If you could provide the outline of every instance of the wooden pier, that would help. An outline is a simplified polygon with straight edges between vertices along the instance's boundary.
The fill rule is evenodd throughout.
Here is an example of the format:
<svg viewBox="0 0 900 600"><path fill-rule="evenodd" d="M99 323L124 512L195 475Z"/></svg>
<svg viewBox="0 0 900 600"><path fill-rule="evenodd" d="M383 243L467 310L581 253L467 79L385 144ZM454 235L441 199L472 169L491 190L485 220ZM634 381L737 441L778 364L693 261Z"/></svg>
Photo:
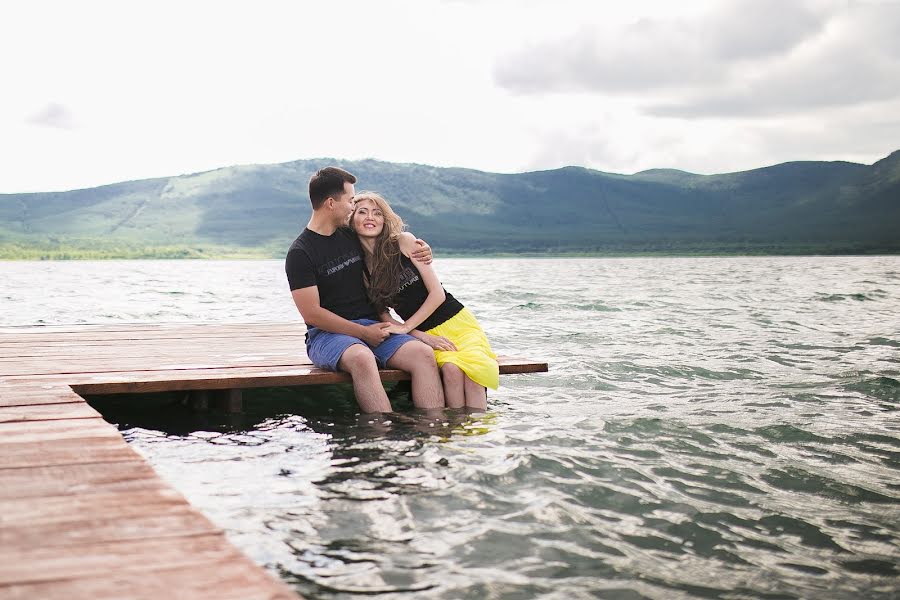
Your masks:
<svg viewBox="0 0 900 600"><path fill-rule="evenodd" d="M297 597L293 590L253 563L226 540L223 532L156 475L152 467L125 442L118 430L83 400L80 394L119 394L184 390L213 391L224 409L239 410L241 388L339 383L349 381L348 375L320 370L310 364L304 351L304 324L161 324L0 327L0 599L214 598L218 600L286 599ZM545 372L548 364L501 356L501 374ZM409 379L403 371L382 370L383 381Z"/></svg>

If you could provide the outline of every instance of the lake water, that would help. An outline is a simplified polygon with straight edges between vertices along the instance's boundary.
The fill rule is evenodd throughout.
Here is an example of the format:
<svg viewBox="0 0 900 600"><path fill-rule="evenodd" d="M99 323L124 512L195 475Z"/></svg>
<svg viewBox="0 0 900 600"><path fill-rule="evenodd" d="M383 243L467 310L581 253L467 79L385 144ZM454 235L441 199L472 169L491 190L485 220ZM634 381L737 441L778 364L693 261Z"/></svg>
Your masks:
<svg viewBox="0 0 900 600"><path fill-rule="evenodd" d="M402 394L394 404L404 410L385 419L357 418L351 397L342 389L280 389L249 393L246 413L235 417L113 408L108 416L158 471L223 528L238 547L310 598L691 598L899 598L900 587L900 257L757 257L752 258L440 259L435 264L446 287L477 314L498 352L550 361L548 374L504 377L485 414L449 413L438 421L411 412ZM190 321L248 322L296 319L279 261L207 262L114 261L55 263L0 263L0 324Z"/></svg>

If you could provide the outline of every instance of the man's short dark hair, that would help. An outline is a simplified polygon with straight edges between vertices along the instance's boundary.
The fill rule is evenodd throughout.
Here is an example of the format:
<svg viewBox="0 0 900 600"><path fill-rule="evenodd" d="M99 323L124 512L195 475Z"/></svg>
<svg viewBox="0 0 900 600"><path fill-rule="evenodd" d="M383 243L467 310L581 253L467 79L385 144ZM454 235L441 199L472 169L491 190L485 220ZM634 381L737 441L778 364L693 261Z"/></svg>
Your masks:
<svg viewBox="0 0 900 600"><path fill-rule="evenodd" d="M327 198L340 196L344 191L344 183L356 184L357 178L347 171L337 167L328 166L319 170L311 177L309 184L309 195L313 210L319 209Z"/></svg>

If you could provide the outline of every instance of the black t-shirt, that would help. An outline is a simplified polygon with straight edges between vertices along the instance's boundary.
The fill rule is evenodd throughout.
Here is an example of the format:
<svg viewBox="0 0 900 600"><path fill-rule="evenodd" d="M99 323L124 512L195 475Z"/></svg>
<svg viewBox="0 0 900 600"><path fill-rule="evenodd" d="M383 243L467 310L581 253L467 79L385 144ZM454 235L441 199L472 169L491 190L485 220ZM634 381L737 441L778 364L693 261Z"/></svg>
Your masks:
<svg viewBox="0 0 900 600"><path fill-rule="evenodd" d="M393 309L405 320L412 316L425 301L428 295L428 291L411 259L401 254L401 262L402 268L399 279L398 291L393 300ZM465 307L444 289L446 297L444 302L415 329L422 331L427 331L445 322Z"/></svg>
<svg viewBox="0 0 900 600"><path fill-rule="evenodd" d="M316 285L319 289L320 306L348 320L368 318L376 319L376 313L368 299L363 280L364 261L362 248L356 234L348 228L340 228L330 236L324 236L305 228L291 246L286 256L285 269L291 291Z"/></svg>

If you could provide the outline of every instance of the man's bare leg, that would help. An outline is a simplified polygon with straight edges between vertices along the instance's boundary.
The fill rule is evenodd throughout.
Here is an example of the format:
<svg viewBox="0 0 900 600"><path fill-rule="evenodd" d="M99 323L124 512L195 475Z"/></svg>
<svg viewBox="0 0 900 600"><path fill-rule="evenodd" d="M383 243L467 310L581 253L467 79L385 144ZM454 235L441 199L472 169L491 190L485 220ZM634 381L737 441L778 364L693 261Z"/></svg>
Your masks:
<svg viewBox="0 0 900 600"><path fill-rule="evenodd" d="M427 409L444 407L444 395L440 377L432 349L422 342L415 340L403 344L393 355L387 364L389 367L404 370L410 373L412 385L412 396L415 407Z"/></svg>
<svg viewBox="0 0 900 600"><path fill-rule="evenodd" d="M487 395L486 388L475 382L466 376L464 379L465 399L465 405L469 408L473 408L479 410L486 410L487 406L486 401Z"/></svg>
<svg viewBox="0 0 900 600"><path fill-rule="evenodd" d="M347 372L351 375L355 396L361 411L365 413L384 412L391 412L392 408L388 399L380 378L376 361L373 353L368 347L362 344L353 344L342 353L338 366L341 370Z"/></svg>
<svg viewBox="0 0 900 600"><path fill-rule="evenodd" d="M451 363L446 363L440 367L446 406L449 408L461 408L466 405L464 386L465 375L459 367Z"/></svg>

